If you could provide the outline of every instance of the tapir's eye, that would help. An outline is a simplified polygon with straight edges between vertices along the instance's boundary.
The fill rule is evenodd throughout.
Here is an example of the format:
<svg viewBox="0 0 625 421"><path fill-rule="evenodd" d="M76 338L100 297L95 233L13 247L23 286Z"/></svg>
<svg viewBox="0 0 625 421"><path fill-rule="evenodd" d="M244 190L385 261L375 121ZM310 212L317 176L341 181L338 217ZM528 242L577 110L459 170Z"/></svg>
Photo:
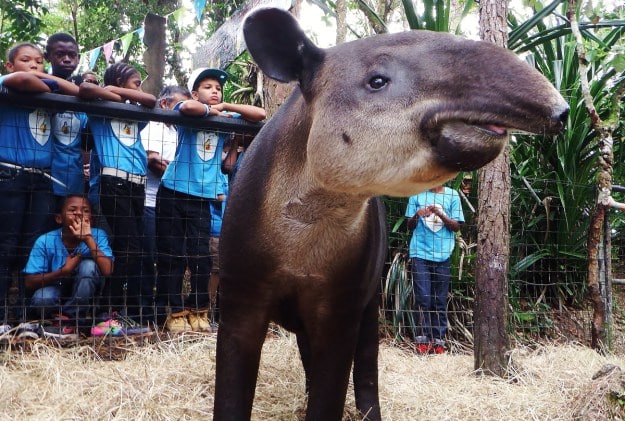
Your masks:
<svg viewBox="0 0 625 421"><path fill-rule="evenodd" d="M388 83L388 79L386 77L377 75L378 76L374 76L369 80L368 85L374 90L379 90L383 88Z"/></svg>

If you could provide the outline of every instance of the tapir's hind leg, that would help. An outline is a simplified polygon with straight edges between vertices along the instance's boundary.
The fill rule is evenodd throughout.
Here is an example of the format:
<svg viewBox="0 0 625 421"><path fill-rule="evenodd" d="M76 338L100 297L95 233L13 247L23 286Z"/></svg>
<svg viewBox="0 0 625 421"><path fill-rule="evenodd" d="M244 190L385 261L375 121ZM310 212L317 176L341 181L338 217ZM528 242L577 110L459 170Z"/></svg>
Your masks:
<svg viewBox="0 0 625 421"><path fill-rule="evenodd" d="M214 421L242 421L250 419L260 361L261 352L268 325L268 321L264 309L246 305L237 304L236 299L225 302L222 298L222 307L217 344L215 394Z"/></svg>
<svg viewBox="0 0 625 421"><path fill-rule="evenodd" d="M378 325L377 321L379 296L376 293L373 298L363 313L363 318L360 327L360 332L354 357L353 378L356 406L363 417L363 420L376 421L381 419L380 408L378 394L378 366L377 361L379 344L378 339Z"/></svg>

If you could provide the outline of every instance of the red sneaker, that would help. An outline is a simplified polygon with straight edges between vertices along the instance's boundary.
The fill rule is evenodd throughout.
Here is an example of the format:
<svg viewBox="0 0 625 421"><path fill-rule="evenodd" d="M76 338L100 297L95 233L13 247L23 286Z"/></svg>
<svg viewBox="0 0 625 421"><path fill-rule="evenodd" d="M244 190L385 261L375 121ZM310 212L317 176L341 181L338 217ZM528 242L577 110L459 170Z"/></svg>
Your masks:
<svg viewBox="0 0 625 421"><path fill-rule="evenodd" d="M416 343L415 346L415 352L419 354L427 354L431 352L432 350L432 345L429 343Z"/></svg>
<svg viewBox="0 0 625 421"><path fill-rule="evenodd" d="M437 354L444 354L446 351L444 347L440 345L434 345L432 349L432 353Z"/></svg>

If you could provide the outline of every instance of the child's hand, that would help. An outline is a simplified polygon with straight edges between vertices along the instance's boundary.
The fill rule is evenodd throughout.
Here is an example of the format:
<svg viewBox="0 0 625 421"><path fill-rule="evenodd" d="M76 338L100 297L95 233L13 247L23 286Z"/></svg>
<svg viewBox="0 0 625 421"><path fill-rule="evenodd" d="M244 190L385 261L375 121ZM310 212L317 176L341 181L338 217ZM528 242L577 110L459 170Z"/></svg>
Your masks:
<svg viewBox="0 0 625 421"><path fill-rule="evenodd" d="M69 228L72 234L76 237L82 240L84 238L92 235L90 221L89 217L84 217L82 218L76 218L70 223Z"/></svg>
<svg viewBox="0 0 625 421"><path fill-rule="evenodd" d="M67 258L65 263L61 269L60 268L62 276L71 276L76 268L80 262L82 258L81 254L79 253L75 254L71 253Z"/></svg>

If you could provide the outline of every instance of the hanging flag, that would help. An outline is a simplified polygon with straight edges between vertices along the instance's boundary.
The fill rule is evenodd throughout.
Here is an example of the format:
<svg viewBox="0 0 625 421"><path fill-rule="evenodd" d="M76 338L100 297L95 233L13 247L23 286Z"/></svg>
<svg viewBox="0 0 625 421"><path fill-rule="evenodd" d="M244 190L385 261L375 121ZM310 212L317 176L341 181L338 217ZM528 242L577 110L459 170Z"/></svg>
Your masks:
<svg viewBox="0 0 625 421"><path fill-rule="evenodd" d="M143 26L135 31L138 35L140 40L143 41L144 33L145 32Z"/></svg>
<svg viewBox="0 0 625 421"><path fill-rule="evenodd" d="M115 40L113 40L103 45L102 49L103 49L106 61L107 65L108 64L112 55L113 48L114 46Z"/></svg>
<svg viewBox="0 0 625 421"><path fill-rule="evenodd" d="M97 48L90 51L89 58L89 69L92 70L95 68L95 64L100 54L101 48L102 47L97 47Z"/></svg>
<svg viewBox="0 0 625 421"><path fill-rule="evenodd" d="M196 13L197 20L201 23L202 18L202 14L206 4L206 0L194 0L194 9Z"/></svg>
<svg viewBox="0 0 625 421"><path fill-rule="evenodd" d="M125 57L131 44L133 38L134 32L130 32L132 33L128 33L121 37L122 50L122 54L124 58Z"/></svg>
<svg viewBox="0 0 625 421"><path fill-rule="evenodd" d="M171 14L174 20L174 21L178 27L181 27L183 23L184 15L185 11L184 7L182 7L176 10Z"/></svg>

